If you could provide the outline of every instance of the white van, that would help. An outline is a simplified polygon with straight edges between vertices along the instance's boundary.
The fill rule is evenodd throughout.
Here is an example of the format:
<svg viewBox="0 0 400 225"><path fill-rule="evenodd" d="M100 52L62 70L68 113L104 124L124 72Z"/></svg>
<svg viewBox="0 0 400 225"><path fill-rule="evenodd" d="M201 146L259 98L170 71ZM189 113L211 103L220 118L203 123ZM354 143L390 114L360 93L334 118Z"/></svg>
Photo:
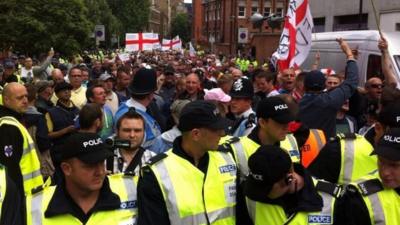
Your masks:
<svg viewBox="0 0 400 225"><path fill-rule="evenodd" d="M336 71L336 73L344 71L346 61L345 56L335 39L340 37L347 41L347 42L352 49L358 49L358 53L359 53L357 62L360 76L359 83L360 87L364 85L365 81L371 77L376 76L383 78L383 75L381 71L381 53L377 46L380 38L379 32L375 30L367 30L363 31L348 31L336 32L314 33L312 37L312 48L307 58L301 67L306 70L311 68L311 66L315 61L315 55L318 50L320 54L320 68L331 68ZM400 32L383 33L383 35L387 40L389 45L389 53L396 75L397 83L400 84Z"/></svg>

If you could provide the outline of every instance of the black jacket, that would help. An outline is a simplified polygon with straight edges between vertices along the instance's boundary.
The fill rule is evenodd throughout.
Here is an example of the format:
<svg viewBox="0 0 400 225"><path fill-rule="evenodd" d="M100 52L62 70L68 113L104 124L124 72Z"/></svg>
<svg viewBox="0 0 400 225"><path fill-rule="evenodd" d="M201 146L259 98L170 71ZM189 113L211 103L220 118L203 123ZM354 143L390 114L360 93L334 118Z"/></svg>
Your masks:
<svg viewBox="0 0 400 225"><path fill-rule="evenodd" d="M18 192L18 190L15 184L7 175L8 171L6 169L6 193L3 200L2 205L1 213L0 224L9 225L19 225L23 224L23 218L25 217L25 213L21 204L24 199L21 196ZM5 184L0 184L1 187Z"/></svg>

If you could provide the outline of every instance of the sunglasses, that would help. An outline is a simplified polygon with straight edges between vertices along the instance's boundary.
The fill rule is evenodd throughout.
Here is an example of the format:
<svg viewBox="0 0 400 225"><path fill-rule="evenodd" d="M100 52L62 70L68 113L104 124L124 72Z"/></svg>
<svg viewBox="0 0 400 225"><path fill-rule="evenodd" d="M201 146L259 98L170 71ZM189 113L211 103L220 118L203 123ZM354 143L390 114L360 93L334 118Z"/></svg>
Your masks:
<svg viewBox="0 0 400 225"><path fill-rule="evenodd" d="M384 85L380 84L371 84L370 87L373 88L379 88L380 89L384 87Z"/></svg>

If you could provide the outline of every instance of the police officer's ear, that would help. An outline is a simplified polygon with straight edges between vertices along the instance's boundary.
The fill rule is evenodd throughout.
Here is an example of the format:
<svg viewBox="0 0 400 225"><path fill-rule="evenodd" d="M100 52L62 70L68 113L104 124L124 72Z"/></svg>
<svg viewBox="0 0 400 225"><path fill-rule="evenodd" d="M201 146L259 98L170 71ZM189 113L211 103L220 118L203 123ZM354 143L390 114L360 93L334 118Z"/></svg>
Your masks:
<svg viewBox="0 0 400 225"><path fill-rule="evenodd" d="M386 131L387 129L387 127L383 124L377 121L375 124L374 128L375 132L374 142L377 143L378 143L378 142Z"/></svg>
<svg viewBox="0 0 400 225"><path fill-rule="evenodd" d="M66 176L70 175L72 171L72 167L69 161L68 160L66 161L61 162L60 166L62 171L64 172L62 173Z"/></svg>
<svg viewBox="0 0 400 225"><path fill-rule="evenodd" d="M201 130L197 128L195 128L187 132L188 135L190 135L191 139L195 141L198 141L200 139L201 135Z"/></svg>
<svg viewBox="0 0 400 225"><path fill-rule="evenodd" d="M263 118L259 118L258 121L261 128L263 128L267 126L268 120L268 119Z"/></svg>

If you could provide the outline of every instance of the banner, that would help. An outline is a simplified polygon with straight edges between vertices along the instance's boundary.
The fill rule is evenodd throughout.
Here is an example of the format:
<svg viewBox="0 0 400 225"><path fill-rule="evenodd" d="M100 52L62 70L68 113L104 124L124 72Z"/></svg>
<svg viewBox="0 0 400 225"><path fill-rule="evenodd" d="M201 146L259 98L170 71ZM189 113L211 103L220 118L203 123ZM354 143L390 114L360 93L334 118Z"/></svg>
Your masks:
<svg viewBox="0 0 400 225"><path fill-rule="evenodd" d="M195 57L196 55L196 51L193 46L191 42L189 42L189 53L190 57Z"/></svg>
<svg viewBox="0 0 400 225"><path fill-rule="evenodd" d="M152 33L127 33L126 36L126 44L125 51L129 52L136 51L143 51L147 50L150 51L159 47L160 46L158 36L158 34Z"/></svg>
<svg viewBox="0 0 400 225"><path fill-rule="evenodd" d="M182 42L179 37L180 36L176 36L173 40L163 39L162 44L162 50L164 51L171 50L175 50L180 51L182 48Z"/></svg>
<svg viewBox="0 0 400 225"><path fill-rule="evenodd" d="M279 46L277 50L273 55L272 58L275 58L271 61L276 61L279 67L280 72L285 69L294 67L295 68L299 67L304 61L307 57L311 48L313 21L308 2L308 0L290 0L287 13L285 20L284 29L281 36ZM275 63L275 69L277 65Z"/></svg>

